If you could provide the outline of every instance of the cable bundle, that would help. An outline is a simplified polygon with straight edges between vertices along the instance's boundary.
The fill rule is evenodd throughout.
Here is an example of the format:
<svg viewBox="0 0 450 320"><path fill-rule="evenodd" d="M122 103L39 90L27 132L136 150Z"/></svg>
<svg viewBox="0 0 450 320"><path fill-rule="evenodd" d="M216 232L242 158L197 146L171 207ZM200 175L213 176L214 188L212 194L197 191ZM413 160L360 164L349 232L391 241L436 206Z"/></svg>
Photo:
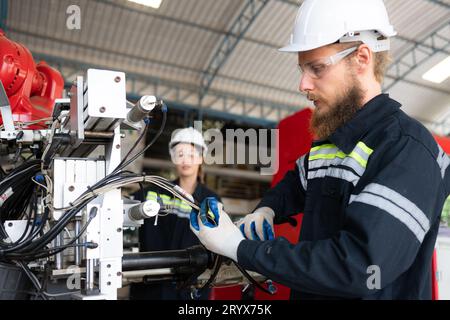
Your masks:
<svg viewBox="0 0 450 320"><path fill-rule="evenodd" d="M40 294L43 290L24 262L50 257L70 247L81 246L89 248L96 248L98 244L88 243L74 244L84 233L90 223L97 214L97 207L93 207L88 214L88 220L78 233L66 244L56 247L50 245L55 238L59 235L83 208L94 199L110 191L132 184L151 183L168 191L176 197L184 201L197 211L200 209L193 197L178 186L161 177L141 175L122 170L140 156L153 145L163 131L167 120L167 108L163 102L162 109L163 117L162 123L157 133L150 143L142 150L134 155L131 159L127 160L131 153L147 133L149 121L145 118L146 127L129 152L114 171L90 187L66 208L53 208L53 193L52 179L45 173L44 166L45 161L53 156L56 151L48 146L52 145L51 140L44 153L41 160L28 161L7 175L0 183L0 261L13 262L21 267L30 278ZM3 225L4 220L15 220L27 218L27 226L22 236L15 242L10 241ZM59 220L50 225L49 220L49 212L61 209L64 213ZM223 259L217 256L213 275L205 286L209 286L217 274ZM43 199L44 210L42 215L38 215L38 198ZM236 264L243 274L255 284L263 290L245 271ZM55 135L59 119L52 125L51 136ZM42 192L39 198L38 192Z"/></svg>

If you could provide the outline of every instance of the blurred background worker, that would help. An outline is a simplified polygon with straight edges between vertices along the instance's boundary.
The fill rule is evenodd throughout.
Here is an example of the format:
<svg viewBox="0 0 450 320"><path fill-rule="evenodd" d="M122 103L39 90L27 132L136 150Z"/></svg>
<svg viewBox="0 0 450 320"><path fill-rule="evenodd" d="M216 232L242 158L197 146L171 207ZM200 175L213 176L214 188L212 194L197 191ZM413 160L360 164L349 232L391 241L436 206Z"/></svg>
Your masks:
<svg viewBox="0 0 450 320"><path fill-rule="evenodd" d="M139 191L135 199L142 200L155 200L163 204L165 209L159 215L155 225L155 218L146 219L143 226L139 230L140 252L184 249L199 244L199 240L191 231L189 225L189 215L192 209L187 203L173 196L165 190L152 186L145 191L144 196ZM203 201L206 197L218 198L217 194L210 190L203 184L202 163L207 151L207 147L201 133L190 127L175 131L169 144L169 150L171 159L175 166L178 177L174 182L191 195L199 202ZM130 299L177 300L184 300L191 299L190 290L186 289L177 290L175 283L162 283L160 284L133 284L130 289ZM207 299L209 291L205 290L199 299Z"/></svg>
<svg viewBox="0 0 450 320"><path fill-rule="evenodd" d="M382 83L388 61L389 38L396 35L382 0L304 0L299 11L289 45L280 50L297 54L300 80L299 88L316 107L312 115L311 128L316 139L308 153L298 159L295 170L288 172L282 180L264 196L256 211L245 218L237 228L228 215L217 206L218 224L209 227L201 218L192 223L193 230L208 249L237 261L244 269L255 271L292 289L291 299L431 299L431 262L438 232L443 204L448 195L450 160L424 126L401 111L401 104L382 93ZM299 242L294 245L283 238L271 239L274 218L286 217L304 211Z"/></svg>

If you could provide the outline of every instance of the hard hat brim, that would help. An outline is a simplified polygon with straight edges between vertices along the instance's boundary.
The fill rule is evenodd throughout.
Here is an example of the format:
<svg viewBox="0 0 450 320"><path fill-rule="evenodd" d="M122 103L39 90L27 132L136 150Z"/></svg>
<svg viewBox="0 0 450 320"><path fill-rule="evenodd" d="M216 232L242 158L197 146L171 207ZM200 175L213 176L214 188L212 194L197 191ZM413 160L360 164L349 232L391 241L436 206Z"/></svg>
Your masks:
<svg viewBox="0 0 450 320"><path fill-rule="evenodd" d="M297 45L289 45L278 49L279 52L289 52L293 53L295 52L299 52L301 51L297 50L299 46Z"/></svg>
<svg viewBox="0 0 450 320"><path fill-rule="evenodd" d="M323 44L307 46L303 45L295 44L292 44L288 45L279 49L278 50L278 51L283 52L294 53L303 52L319 48L319 47L329 45L327 44Z"/></svg>
<svg viewBox="0 0 450 320"><path fill-rule="evenodd" d="M293 43L279 49L278 50L279 52L283 52L294 53L303 52L312 50L325 46L330 45L340 40L341 38L342 37L337 37L336 39L324 41L323 43L317 43L314 45L302 45L297 43ZM377 31L382 35L388 38L389 38L393 37L397 35L397 32L392 28L390 29L381 30Z"/></svg>

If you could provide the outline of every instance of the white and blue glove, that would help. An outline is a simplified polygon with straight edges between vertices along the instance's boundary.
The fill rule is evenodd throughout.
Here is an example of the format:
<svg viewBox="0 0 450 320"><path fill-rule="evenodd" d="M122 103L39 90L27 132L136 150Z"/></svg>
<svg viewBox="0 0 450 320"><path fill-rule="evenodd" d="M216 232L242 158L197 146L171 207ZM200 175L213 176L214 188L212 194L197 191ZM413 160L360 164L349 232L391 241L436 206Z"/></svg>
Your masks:
<svg viewBox="0 0 450 320"><path fill-rule="evenodd" d="M190 227L192 231L199 239L202 244L209 250L220 255L227 257L237 262L237 250L240 243L244 238L239 229L234 224L228 215L223 209L223 205L216 198L211 197L207 198L201 203L200 212L192 211L190 217Z"/></svg>
<svg viewBox="0 0 450 320"><path fill-rule="evenodd" d="M275 214L271 208L267 207L263 207L258 209L253 213L248 215L244 218L238 221L236 224L247 239L261 241L270 240L274 240L274 232L273 221Z"/></svg>

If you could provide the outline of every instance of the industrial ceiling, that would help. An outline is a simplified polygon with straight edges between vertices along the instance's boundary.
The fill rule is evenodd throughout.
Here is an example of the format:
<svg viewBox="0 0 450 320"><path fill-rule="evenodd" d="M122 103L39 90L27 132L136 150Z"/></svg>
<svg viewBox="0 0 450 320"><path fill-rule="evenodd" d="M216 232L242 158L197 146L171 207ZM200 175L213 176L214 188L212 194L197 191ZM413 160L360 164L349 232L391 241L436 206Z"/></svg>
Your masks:
<svg viewBox="0 0 450 320"><path fill-rule="evenodd" d="M46 61L60 70L68 83L91 67L126 71L130 96L155 93L180 108L201 110L201 114L219 115L234 119L245 119L263 124L272 124L310 104L298 91L299 77L296 65L296 55L281 53L276 50L288 42L300 1L285 0L163 0L159 10L123 0L1 0L0 22L9 37L27 46L36 58ZM438 134L450 134L450 78L440 84L425 81L422 76L427 70L450 55L450 0L385 0L392 23L398 32L398 36L392 40L391 51L393 61L384 84L385 90L403 104L404 111L421 121ZM72 4L80 7L81 28L72 30L67 27L68 9Z"/></svg>

